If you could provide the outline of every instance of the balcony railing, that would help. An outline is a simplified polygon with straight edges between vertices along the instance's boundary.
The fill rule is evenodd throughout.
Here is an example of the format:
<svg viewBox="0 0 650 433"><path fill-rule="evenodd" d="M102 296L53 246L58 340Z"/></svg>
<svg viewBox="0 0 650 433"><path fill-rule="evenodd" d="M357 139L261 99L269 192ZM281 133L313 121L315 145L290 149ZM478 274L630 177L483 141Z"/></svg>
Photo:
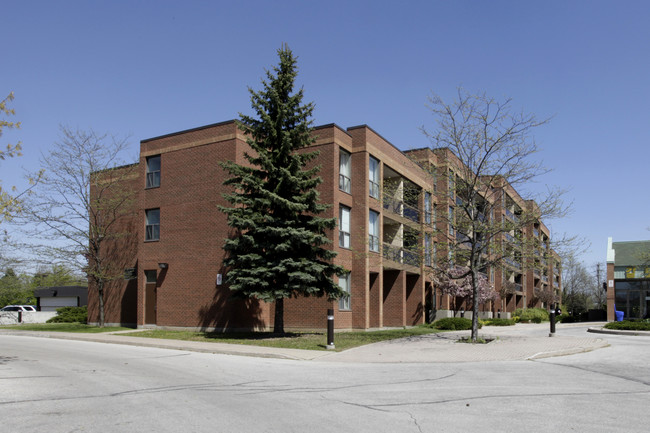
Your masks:
<svg viewBox="0 0 650 433"><path fill-rule="evenodd" d="M418 209L417 208L412 206L405 203L403 207L404 211L404 215L403 216L410 220L415 222L419 222L419 217L420 213Z"/></svg>
<svg viewBox="0 0 650 433"><path fill-rule="evenodd" d="M549 279L547 275L542 275L541 278L542 281L546 283L548 283Z"/></svg>
<svg viewBox="0 0 650 433"><path fill-rule="evenodd" d="M419 252L396 246L384 243L383 246L383 257L394 262L419 267L421 259Z"/></svg>
<svg viewBox="0 0 650 433"><path fill-rule="evenodd" d="M505 263L517 269L521 269L521 263L518 262L513 259L508 257L504 259Z"/></svg>
<svg viewBox="0 0 650 433"><path fill-rule="evenodd" d="M415 222L419 222L419 218L420 214L419 210L415 207L409 205L400 200L392 198L384 198L383 205L384 209L388 210L396 214L403 216L408 219Z"/></svg>
<svg viewBox="0 0 650 433"><path fill-rule="evenodd" d="M524 291L523 290L523 288L522 284L514 283L514 285L515 291L520 292Z"/></svg>
<svg viewBox="0 0 650 433"><path fill-rule="evenodd" d="M383 208L397 214L402 215L402 212L403 202L400 200L395 199L384 196L383 204Z"/></svg>
<svg viewBox="0 0 650 433"><path fill-rule="evenodd" d="M514 222L518 222L519 220L519 219L515 213L514 213L510 210L506 208L506 210L505 212L507 217L514 221Z"/></svg>

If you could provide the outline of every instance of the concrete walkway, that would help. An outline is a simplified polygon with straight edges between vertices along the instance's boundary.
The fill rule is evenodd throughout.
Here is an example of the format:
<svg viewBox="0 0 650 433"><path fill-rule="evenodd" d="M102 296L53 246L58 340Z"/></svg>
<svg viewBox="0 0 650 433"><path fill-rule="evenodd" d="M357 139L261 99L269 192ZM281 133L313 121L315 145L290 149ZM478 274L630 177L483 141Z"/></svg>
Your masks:
<svg viewBox="0 0 650 433"><path fill-rule="evenodd" d="M535 359L546 357L568 355L598 349L609 345L605 338L588 336L586 332L584 336L572 336L562 335L562 330L580 326L585 328L585 324L558 324L556 336L549 337L549 323L540 324L519 324L507 327L485 327L479 331L480 337L493 340L487 344L466 344L457 342L458 338L470 336L470 331L446 332L412 337L371 344L340 352L328 351L316 351L233 344L145 338L123 335L127 331L96 334L0 330L0 335L18 335L45 338L53 338L151 347L209 353L301 360L314 360L332 362L381 363L474 362ZM597 324L594 329L602 328L602 324Z"/></svg>

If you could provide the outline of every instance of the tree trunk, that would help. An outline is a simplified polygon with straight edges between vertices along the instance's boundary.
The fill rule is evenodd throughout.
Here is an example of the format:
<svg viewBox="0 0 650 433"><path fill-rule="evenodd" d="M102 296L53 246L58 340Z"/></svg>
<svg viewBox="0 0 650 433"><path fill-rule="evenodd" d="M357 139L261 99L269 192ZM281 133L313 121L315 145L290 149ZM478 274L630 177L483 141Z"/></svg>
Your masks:
<svg viewBox="0 0 650 433"><path fill-rule="evenodd" d="M477 273L476 268L472 268L472 290L473 294L472 311L472 318L471 341L474 343L476 343L478 336L478 323L479 299L478 277Z"/></svg>
<svg viewBox="0 0 650 433"><path fill-rule="evenodd" d="M99 327L102 328L104 327L104 288L97 290L97 295L99 302Z"/></svg>
<svg viewBox="0 0 650 433"><path fill-rule="evenodd" d="M98 294L99 316L99 327L104 327L105 322L104 309L104 297L103 282L99 280L98 285Z"/></svg>
<svg viewBox="0 0 650 433"><path fill-rule="evenodd" d="M274 334L284 334L284 319L283 321L284 313L284 298L279 298L275 300L275 306L274 329Z"/></svg>

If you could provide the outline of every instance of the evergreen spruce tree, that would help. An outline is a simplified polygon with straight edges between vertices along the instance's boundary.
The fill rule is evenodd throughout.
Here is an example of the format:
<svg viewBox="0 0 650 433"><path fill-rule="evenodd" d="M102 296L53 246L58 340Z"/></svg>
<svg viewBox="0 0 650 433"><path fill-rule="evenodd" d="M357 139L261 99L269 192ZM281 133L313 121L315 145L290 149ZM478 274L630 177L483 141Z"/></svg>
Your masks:
<svg viewBox="0 0 650 433"><path fill-rule="evenodd" d="M259 119L240 114L239 128L248 135L247 142L253 152L244 154L249 165L240 165L229 160L221 165L231 175L223 184L233 188L233 192L224 194L225 198L234 207L220 207L228 216L228 225L235 229L235 235L225 241L227 275L226 281L236 295L255 298L268 302L275 302L274 333L284 333L284 298L301 296L326 296L332 300L344 295L332 275L343 273L344 269L332 263L335 252L324 247L329 241L325 231L336 227L336 219L318 217L328 207L320 203L316 188L323 181L318 175L320 167L305 167L318 153L299 150L313 143L312 122L313 103L302 105L303 89L292 94L297 70L296 59L286 45L278 50L280 64L266 73L268 80L262 80L263 89L259 91L250 90L252 106Z"/></svg>

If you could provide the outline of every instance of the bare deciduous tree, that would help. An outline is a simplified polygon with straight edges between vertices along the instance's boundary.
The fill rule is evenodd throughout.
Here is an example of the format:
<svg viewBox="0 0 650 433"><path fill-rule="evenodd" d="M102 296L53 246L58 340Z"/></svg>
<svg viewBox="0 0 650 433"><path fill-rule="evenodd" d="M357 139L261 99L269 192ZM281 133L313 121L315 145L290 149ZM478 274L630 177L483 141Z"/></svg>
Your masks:
<svg viewBox="0 0 650 433"><path fill-rule="evenodd" d="M561 203L562 190L549 188L544 194L523 196L520 187L549 171L535 158L538 148L531 134L534 129L547 123L549 119L539 120L534 115L513 111L511 99L498 101L483 94L475 95L458 88L457 99L451 103L444 102L442 98L434 94L429 99L429 107L435 119L435 128L421 128L431 142L434 151L448 149L457 159L444 162L454 169L454 179L450 181L448 198L450 212L441 212L441 219L449 224L450 244L454 251L449 255L454 263L466 267L466 271L457 278L470 278L473 290L472 303L473 318L471 340L476 341L478 334L479 289L481 278L480 273L492 267L500 266L516 254L526 255L526 237L519 237L509 242L502 242L506 233L519 233L536 222L565 215L567 209ZM510 188L517 190L526 204L515 217L501 219L499 213L503 208L503 194ZM520 261L526 257L519 256Z"/></svg>
<svg viewBox="0 0 650 433"><path fill-rule="evenodd" d="M86 273L91 290L96 290L98 297L100 326L104 325L104 289L110 281L122 278L124 270L119 251L120 246L134 238L135 229L125 225L133 211L134 190L130 185L136 178L137 165L122 165L121 155L129 148L126 140L89 131L74 130L62 126L60 140L55 143L49 153L41 158L43 173L38 186L26 201L21 221L31 235L33 251L55 263L62 263Z"/></svg>

